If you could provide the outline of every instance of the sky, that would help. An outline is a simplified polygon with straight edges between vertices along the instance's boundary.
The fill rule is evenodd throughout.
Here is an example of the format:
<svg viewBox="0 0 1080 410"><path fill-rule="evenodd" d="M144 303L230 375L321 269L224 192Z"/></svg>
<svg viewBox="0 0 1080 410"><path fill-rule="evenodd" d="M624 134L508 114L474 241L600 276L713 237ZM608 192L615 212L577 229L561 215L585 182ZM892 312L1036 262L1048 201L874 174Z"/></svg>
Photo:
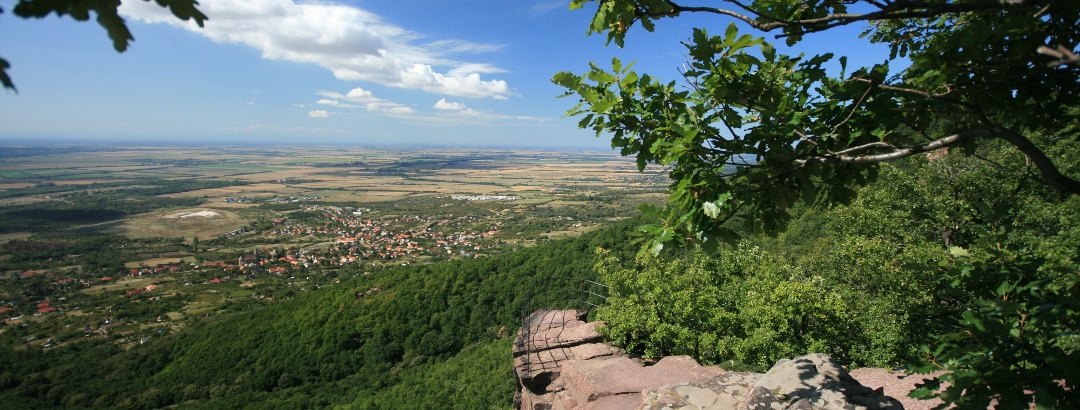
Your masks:
<svg viewBox="0 0 1080 410"><path fill-rule="evenodd" d="M675 79L685 58L681 44L697 26L721 33L730 22L714 16L689 16L665 20L651 34L638 27L628 34L625 49L607 45L604 35L585 36L595 6L569 11L568 1L420 0L377 1L373 0L202 0L199 7L209 18L204 27L178 20L167 10L147 1L127 1L119 9L136 39L124 53L116 53L104 30L95 21L77 22L68 17L24 20L10 14L14 0L0 0L0 57L7 59L18 93L0 91L0 142L61 140L158 144L334 144L367 146L490 147L609 149L611 141L576 127L579 118L563 116L576 102L575 98L557 98L564 90L549 81L557 71L586 72L591 61L606 68L613 57L636 62L635 69L668 80ZM814 54L842 44L854 60L849 65L883 62L887 54L857 41L857 27L806 39L799 50Z"/></svg>

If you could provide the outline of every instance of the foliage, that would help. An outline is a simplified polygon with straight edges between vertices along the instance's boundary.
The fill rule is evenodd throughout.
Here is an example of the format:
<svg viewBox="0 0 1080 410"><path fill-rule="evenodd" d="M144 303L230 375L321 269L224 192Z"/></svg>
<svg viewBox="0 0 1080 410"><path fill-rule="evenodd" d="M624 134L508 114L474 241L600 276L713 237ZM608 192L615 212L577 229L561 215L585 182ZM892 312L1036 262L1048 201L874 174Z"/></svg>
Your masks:
<svg viewBox="0 0 1080 410"><path fill-rule="evenodd" d="M1080 313L1077 309L1078 249L1080 242L1080 196L1064 197L1042 185L1030 183L1030 175L1022 172L1025 158L998 144L982 146L979 157L950 155L932 159L912 158L896 165L883 165L877 181L863 188L851 205L828 208L797 207L798 215L777 237L752 236L737 246L709 255L692 248L661 256L639 255L637 267L597 267L602 281L612 286L614 295L598 314L607 324L608 338L634 352L651 357L686 353L706 362L760 369L778 359L821 351L848 365L889 367L903 365L920 372L948 371L916 392L918 397L931 398L943 381L952 385L939 396L963 408L985 408L992 398L1007 406L1034 400L1045 408L1075 408L1076 388L1068 381L1075 378Z"/></svg>
<svg viewBox="0 0 1080 410"><path fill-rule="evenodd" d="M43 18L54 13L60 17L67 15L78 21L87 21L91 16L91 12L96 16L96 20L106 31L113 44L114 49L122 53L134 39L123 18L119 16L117 8L122 4L119 0L90 1L68 0L20 0L13 8L14 15L21 18ZM208 17L196 8L198 2L194 0L154 0L159 6L167 8L178 18L182 20L193 20L201 27ZM11 65L5 60L0 57L0 84L7 89L14 90L15 86L6 71Z"/></svg>
<svg viewBox="0 0 1080 410"><path fill-rule="evenodd" d="M1075 275L1058 281L1042 279L1032 273L1044 262L1022 258L1000 266L979 263L962 266L963 274L952 286L966 290L975 289L988 297L974 302L972 308L962 312L959 319L948 325L947 332L936 336L937 342L934 347L923 347L927 363L914 369L921 372L947 370L944 374L921 385L912 395L923 398L938 397L961 408L987 408L994 399L1000 408L1027 408L1033 401L1037 408L1074 408L1079 404L1076 392L1080 357L1076 331L1080 326L1080 285ZM996 282L996 289L985 289Z"/></svg>
<svg viewBox="0 0 1080 410"><path fill-rule="evenodd" d="M512 372L512 361L507 359L507 353L510 349L511 337L469 346L445 362L426 364L403 371L398 382L385 388L360 396L353 402L339 407L344 408L399 408L408 403L425 403L433 407L463 409L503 409L509 407L506 398L513 396L516 385Z"/></svg>
<svg viewBox="0 0 1080 410"><path fill-rule="evenodd" d="M851 361L889 357L910 359L921 348L920 370L945 369L953 386L939 396L963 408L985 408L992 398L1007 406L1021 407L1033 396L1038 407L1074 407L1075 356L1077 256L1078 175L1076 107L1080 107L1080 65L1072 49L1080 43L1080 3L1048 0L996 1L923 0L896 2L830 0L810 2L760 0L689 6L670 0L574 0L571 9L597 4L589 32L604 34L619 47L635 23L652 32L657 20L695 13L734 20L720 36L708 28L696 28L685 43L687 59L681 84L655 79L614 58L610 70L591 64L587 74L557 73L552 80L579 101L567 114L582 116L579 126L611 137L612 147L637 157L639 169L652 162L667 167L671 181L667 209L643 208L660 223L643 226L654 256L668 244L693 244L713 253L746 232L780 234L776 239L748 236L769 255L745 277L740 270L718 269L714 274L677 260L646 263L635 280L622 273L607 277L626 291L612 302L644 315L638 322L610 311L621 342L648 351L697 348L700 339L682 337L697 331L733 333L742 341L772 340L754 354L831 349ZM862 38L891 52L886 62L869 67L848 67L848 58L833 54L784 56L766 39L740 33L740 29L773 32L793 47L816 33L851 24L864 26ZM763 283L696 309L721 312L699 322L685 319L687 286L674 275L696 283ZM767 320L773 314L793 320L817 317L831 325L811 326L804 339L760 337L785 328ZM866 340L828 339L830 328L850 324L867 326L849 333ZM852 312L838 310L833 293L839 293ZM742 244L736 252L754 255L758 248ZM933 381L918 394L928 397L939 384ZM888 355L857 352L860 345ZM719 354L740 359L736 349ZM703 292L725 293L709 284ZM720 254L719 261L743 257ZM875 302L861 305L859 295Z"/></svg>
<svg viewBox="0 0 1080 410"><path fill-rule="evenodd" d="M711 255L693 249L666 256L639 255L634 267L613 266L615 259L608 257L596 268L602 281L612 287L612 295L596 315L607 324L603 332L614 343L648 358L676 354L690 355L703 362L762 371L779 360L814 352L823 352L848 365L892 367L917 359L919 346L928 342L924 319L952 311L940 305L947 295L940 292L949 277L936 269L913 269L947 256L940 246L917 244L906 246L899 241L852 234L801 238L815 244L812 250L789 251L784 238L755 237L756 242L746 241ZM843 216L831 211L824 220L815 217L810 224L826 224Z"/></svg>
<svg viewBox="0 0 1080 410"><path fill-rule="evenodd" d="M830 0L810 3L789 1L720 2L734 9L685 6L666 0L596 0L598 7L588 32L605 34L620 47L628 30L636 23L651 31L656 20L694 12L729 17L764 32L780 29L789 46L804 40L809 34L856 22L868 22L863 37L892 51L890 61L870 67L847 67L847 58L830 53L812 56L784 56L764 39L740 33L739 24L731 23L721 35L699 27L685 44L688 59L682 86L629 70L630 66L614 58L610 71L593 64L587 74L557 73L552 80L580 100L568 114L583 116L578 126L611 136L612 147L637 157L640 168L651 162L667 166L672 180L668 209L657 213L663 223L645 227L657 252L666 242L692 240L712 249L717 241L734 238L735 230L724 222L739 219L756 231L778 232L789 218L789 208L800 200L807 203L847 203L853 196L853 188L873 180L880 163L951 146L973 149L987 140L1003 140L1028 156L1043 182L1063 192L1080 193L1080 184L1060 168L1028 134L1031 130L1059 128L1069 117L1065 110L1080 103L1080 66L1051 64L1036 51L1042 45L1080 45L1080 32L1074 29L1080 4L1050 1L988 2L921 1L891 2ZM904 59L911 64L897 71L897 59ZM593 1L575 0L572 9Z"/></svg>

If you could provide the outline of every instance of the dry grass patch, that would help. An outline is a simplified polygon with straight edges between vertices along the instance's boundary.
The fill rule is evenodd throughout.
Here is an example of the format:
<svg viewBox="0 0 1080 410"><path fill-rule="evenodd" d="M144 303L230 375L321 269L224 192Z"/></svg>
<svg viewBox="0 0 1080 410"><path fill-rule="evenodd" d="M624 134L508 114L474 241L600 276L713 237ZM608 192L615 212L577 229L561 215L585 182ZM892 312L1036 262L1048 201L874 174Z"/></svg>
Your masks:
<svg viewBox="0 0 1080 410"><path fill-rule="evenodd" d="M177 258L154 258L138 261L129 261L124 263L125 268L153 267L164 265L178 263L182 262L184 258Z"/></svg>
<svg viewBox="0 0 1080 410"><path fill-rule="evenodd" d="M12 233L0 234L0 243L4 243L8 242L12 240L21 240L30 238L33 234L29 232L16 232Z"/></svg>
<svg viewBox="0 0 1080 410"><path fill-rule="evenodd" d="M44 202L51 200L43 197L15 197L13 198L8 198L0 199L0 206L13 206L30 204Z"/></svg>
<svg viewBox="0 0 1080 410"><path fill-rule="evenodd" d="M193 208L182 212L156 213L145 214L126 219L106 230L109 232L142 238L155 237L211 237L235 230L247 224L247 221L230 211L213 208ZM188 217L180 217L186 215L196 215Z"/></svg>
<svg viewBox="0 0 1080 410"><path fill-rule="evenodd" d="M88 288L81 291L88 294L98 294L116 291L124 291L134 289L142 288L155 282L161 280L161 278L139 277L134 278L124 278L105 284Z"/></svg>
<svg viewBox="0 0 1080 410"><path fill-rule="evenodd" d="M36 185L32 183L0 183L0 190L14 189L18 189L30 187Z"/></svg>

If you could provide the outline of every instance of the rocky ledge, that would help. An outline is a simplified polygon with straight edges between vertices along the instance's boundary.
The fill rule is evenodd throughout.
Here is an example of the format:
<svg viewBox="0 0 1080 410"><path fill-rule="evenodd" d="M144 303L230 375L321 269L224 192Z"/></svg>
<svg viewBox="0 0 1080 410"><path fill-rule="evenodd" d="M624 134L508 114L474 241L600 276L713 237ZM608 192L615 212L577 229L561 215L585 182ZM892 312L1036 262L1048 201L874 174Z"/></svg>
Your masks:
<svg viewBox="0 0 1080 410"><path fill-rule="evenodd" d="M622 350L603 343L598 331L601 322L584 322L586 312L577 310L541 310L527 316L515 339L513 354L519 389L514 403L517 408L530 410L589 409L733 409L741 410L802 409L904 409L900 402L882 394L881 390L863 386L828 356L816 354L781 361L764 374L727 371L716 366L702 366L686 355L666 357L650 365L630 357Z"/></svg>

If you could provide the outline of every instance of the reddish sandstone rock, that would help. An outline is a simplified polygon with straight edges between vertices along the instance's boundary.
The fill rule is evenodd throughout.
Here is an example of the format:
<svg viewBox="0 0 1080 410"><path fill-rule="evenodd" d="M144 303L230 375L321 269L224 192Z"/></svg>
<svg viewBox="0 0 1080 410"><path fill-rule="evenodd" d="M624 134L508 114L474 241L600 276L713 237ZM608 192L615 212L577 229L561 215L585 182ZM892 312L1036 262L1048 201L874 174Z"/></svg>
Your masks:
<svg viewBox="0 0 1080 410"><path fill-rule="evenodd" d="M664 385L694 381L715 377L723 373L723 369L712 367L703 367L687 356L673 356L664 358L652 366L645 366L627 357L616 357L591 360L579 360L569 361L564 364L561 377L557 383L560 391L555 395L554 409L592 408L589 405L609 396L625 395L633 398L633 407L641 401L641 392Z"/></svg>
<svg viewBox="0 0 1080 410"><path fill-rule="evenodd" d="M736 409L762 374L755 373L733 372L726 372L717 377L705 379L693 382L680 383L663 386L643 392L641 401L636 409Z"/></svg>
<svg viewBox="0 0 1080 410"><path fill-rule="evenodd" d="M592 359L620 354L624 354L621 350L599 342L601 337L597 330L601 322L587 323L583 320L587 312L575 310L540 310L528 316L519 330L513 346L514 366L519 382L519 397L515 399L521 408L534 409L548 409L558 388L552 384L560 377L562 367L567 361Z"/></svg>
<svg viewBox="0 0 1080 410"><path fill-rule="evenodd" d="M587 312L574 310L540 310L527 317L518 333L514 346L514 363L519 382L519 392L514 404L519 408L532 410L607 409L685 409L791 410L802 409L903 409L899 402L859 383L829 357L818 353L780 362L764 374L729 372L714 366L701 366L688 356L665 357L650 367L629 357L622 350L602 343L597 328L603 324L583 322Z"/></svg>

